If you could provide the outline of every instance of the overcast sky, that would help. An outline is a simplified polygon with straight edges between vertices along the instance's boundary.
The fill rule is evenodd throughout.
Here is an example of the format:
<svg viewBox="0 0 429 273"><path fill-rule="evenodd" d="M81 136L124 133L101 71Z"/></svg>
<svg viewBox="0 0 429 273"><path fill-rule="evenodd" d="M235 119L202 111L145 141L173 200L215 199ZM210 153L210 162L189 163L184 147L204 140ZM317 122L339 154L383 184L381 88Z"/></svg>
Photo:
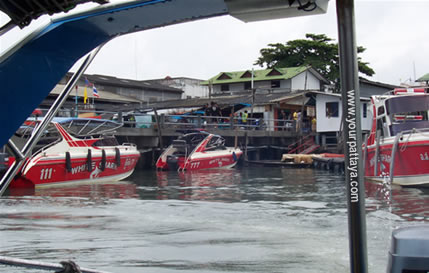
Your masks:
<svg viewBox="0 0 429 273"><path fill-rule="evenodd" d="M233 71L261 68L253 65L259 55L259 51L270 43L284 43L290 40L305 38L306 33L324 34L337 41L337 23L335 1L331 0L329 4L328 13L321 15L247 23L242 22L230 16L225 16L185 23L127 35L115 39L105 46L88 69L88 74L102 74L124 78L142 80L163 78L167 76L207 79L223 71ZM370 80L393 84L420 77L429 72L429 63L427 59L429 55L429 0L355 0L355 16L357 44L366 48L366 53L358 55L377 72Z"/></svg>

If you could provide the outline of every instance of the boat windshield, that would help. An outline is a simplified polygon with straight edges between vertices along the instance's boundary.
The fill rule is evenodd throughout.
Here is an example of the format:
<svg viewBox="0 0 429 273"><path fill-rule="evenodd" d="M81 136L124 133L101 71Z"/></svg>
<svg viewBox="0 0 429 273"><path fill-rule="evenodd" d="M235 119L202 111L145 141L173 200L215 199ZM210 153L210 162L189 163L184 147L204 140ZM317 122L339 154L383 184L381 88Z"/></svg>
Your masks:
<svg viewBox="0 0 429 273"><path fill-rule="evenodd" d="M225 147L225 139L220 136L216 135L214 135L210 140L207 145L206 148L206 150L215 150L224 149Z"/></svg>
<svg viewBox="0 0 429 273"><path fill-rule="evenodd" d="M391 136L394 136L401 132L408 131L415 129L428 129L429 127L428 113L429 107L429 95L415 95L411 96L399 96L386 100L386 110L388 115L390 116L391 122L390 130Z"/></svg>
<svg viewBox="0 0 429 273"><path fill-rule="evenodd" d="M195 132L197 133L192 133L186 134L178 138L178 139L185 140L187 144L196 145L206 138L208 135L208 133L200 132Z"/></svg>
<svg viewBox="0 0 429 273"><path fill-rule="evenodd" d="M387 112L389 114L401 113L406 112L425 111L429 111L429 94L427 95L419 95L401 96L397 96L387 99L385 103Z"/></svg>

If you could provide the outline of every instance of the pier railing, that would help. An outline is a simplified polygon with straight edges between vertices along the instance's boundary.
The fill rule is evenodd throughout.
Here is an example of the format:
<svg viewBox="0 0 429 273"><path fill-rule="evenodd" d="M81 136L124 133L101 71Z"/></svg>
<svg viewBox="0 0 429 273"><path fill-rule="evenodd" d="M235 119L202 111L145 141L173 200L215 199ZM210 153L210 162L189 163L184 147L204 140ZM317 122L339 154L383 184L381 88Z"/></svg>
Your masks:
<svg viewBox="0 0 429 273"><path fill-rule="evenodd" d="M74 116L84 117L108 119L123 123L125 127L148 128L187 129L192 129L196 128L209 129L242 130L277 131L283 131L299 133L307 133L311 132L311 128L310 121L304 120L302 122L293 120L273 119L269 119L255 116L249 117L245 121L239 116L230 117L226 116L208 116L198 115L176 114L167 115L165 114L158 115L158 122L154 114L130 112L98 111L94 109L79 109L78 112L67 110L60 110L58 115L64 117L76 117Z"/></svg>
<svg viewBox="0 0 429 273"><path fill-rule="evenodd" d="M146 115L135 115L130 119L125 119L123 122L125 127L150 128L159 126L163 128L190 129L197 128L235 130L249 130L272 131L280 131L297 132L302 128L302 132L306 133L311 131L310 122L304 121L302 127L296 126L296 120L267 119L254 117L255 118L248 118L244 121L238 117L212 116L190 115L160 115L157 123L155 117Z"/></svg>

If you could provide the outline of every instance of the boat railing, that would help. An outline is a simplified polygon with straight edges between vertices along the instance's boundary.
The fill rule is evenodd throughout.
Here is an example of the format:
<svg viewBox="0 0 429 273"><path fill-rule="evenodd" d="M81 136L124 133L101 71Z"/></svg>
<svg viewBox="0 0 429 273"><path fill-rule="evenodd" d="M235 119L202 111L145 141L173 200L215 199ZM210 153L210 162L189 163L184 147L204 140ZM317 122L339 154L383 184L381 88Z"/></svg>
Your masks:
<svg viewBox="0 0 429 273"><path fill-rule="evenodd" d="M299 153L304 150L310 146L314 144L314 139L312 135L307 135L301 138L297 141L293 143L288 146L289 151L287 152L290 153L288 154Z"/></svg>

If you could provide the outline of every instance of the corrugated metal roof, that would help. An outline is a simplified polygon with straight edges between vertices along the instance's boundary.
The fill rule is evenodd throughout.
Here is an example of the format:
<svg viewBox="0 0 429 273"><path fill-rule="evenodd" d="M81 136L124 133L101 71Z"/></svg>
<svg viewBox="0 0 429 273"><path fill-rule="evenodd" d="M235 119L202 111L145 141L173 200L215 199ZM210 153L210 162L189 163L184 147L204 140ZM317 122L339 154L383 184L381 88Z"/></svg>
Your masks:
<svg viewBox="0 0 429 273"><path fill-rule="evenodd" d="M422 82L429 81L429 73L426 74L416 80L418 82Z"/></svg>
<svg viewBox="0 0 429 273"><path fill-rule="evenodd" d="M393 90L395 88L400 87L400 86L384 83L379 82L371 81L365 78L361 77L359 77L359 81L360 83L364 83L370 85L376 86L384 88L391 89ZM429 74L427 74L428 76L429 79Z"/></svg>
<svg viewBox="0 0 429 273"><path fill-rule="evenodd" d="M128 103L141 103L143 102L137 99L119 95L115 93L101 90L97 87L98 95L99 93L99 98L94 97L93 95L93 91L92 87L87 87L87 94L88 98L95 98L95 100L113 101L117 102ZM65 85L58 84L51 92L50 94L53 94L58 95L64 89ZM78 86L77 93L78 97L84 98L84 87L82 86ZM76 93L76 89L72 89L74 90L69 95L75 97Z"/></svg>
<svg viewBox="0 0 429 273"><path fill-rule="evenodd" d="M309 69L309 67L305 66L300 67L278 68L255 70L253 70L253 80L256 81L277 80L281 80L290 79L303 72ZM239 83L237 82L248 82L252 80L251 73L252 75L252 70L244 70L246 71L221 72L215 76L206 81L202 83L203 85L214 84Z"/></svg>
<svg viewBox="0 0 429 273"><path fill-rule="evenodd" d="M94 75L88 74L83 74L81 79L87 78L90 83L100 84L108 86L116 86L132 88L159 91L165 91L175 93L183 93L184 91L180 89L161 84L157 82L150 80L145 81L120 78L105 75L93 74ZM72 73L67 73L68 77L71 77Z"/></svg>
<svg viewBox="0 0 429 273"><path fill-rule="evenodd" d="M242 103L247 104L252 104L252 95L249 91L249 93L241 95L218 96L210 98L198 98L177 100L173 100L161 102L156 103L148 105L148 108L166 109L173 108L201 107L212 102L216 102L220 107L230 106ZM298 97L302 96L302 94L309 91L279 93L255 93L255 105L264 105L275 104L289 100Z"/></svg>

